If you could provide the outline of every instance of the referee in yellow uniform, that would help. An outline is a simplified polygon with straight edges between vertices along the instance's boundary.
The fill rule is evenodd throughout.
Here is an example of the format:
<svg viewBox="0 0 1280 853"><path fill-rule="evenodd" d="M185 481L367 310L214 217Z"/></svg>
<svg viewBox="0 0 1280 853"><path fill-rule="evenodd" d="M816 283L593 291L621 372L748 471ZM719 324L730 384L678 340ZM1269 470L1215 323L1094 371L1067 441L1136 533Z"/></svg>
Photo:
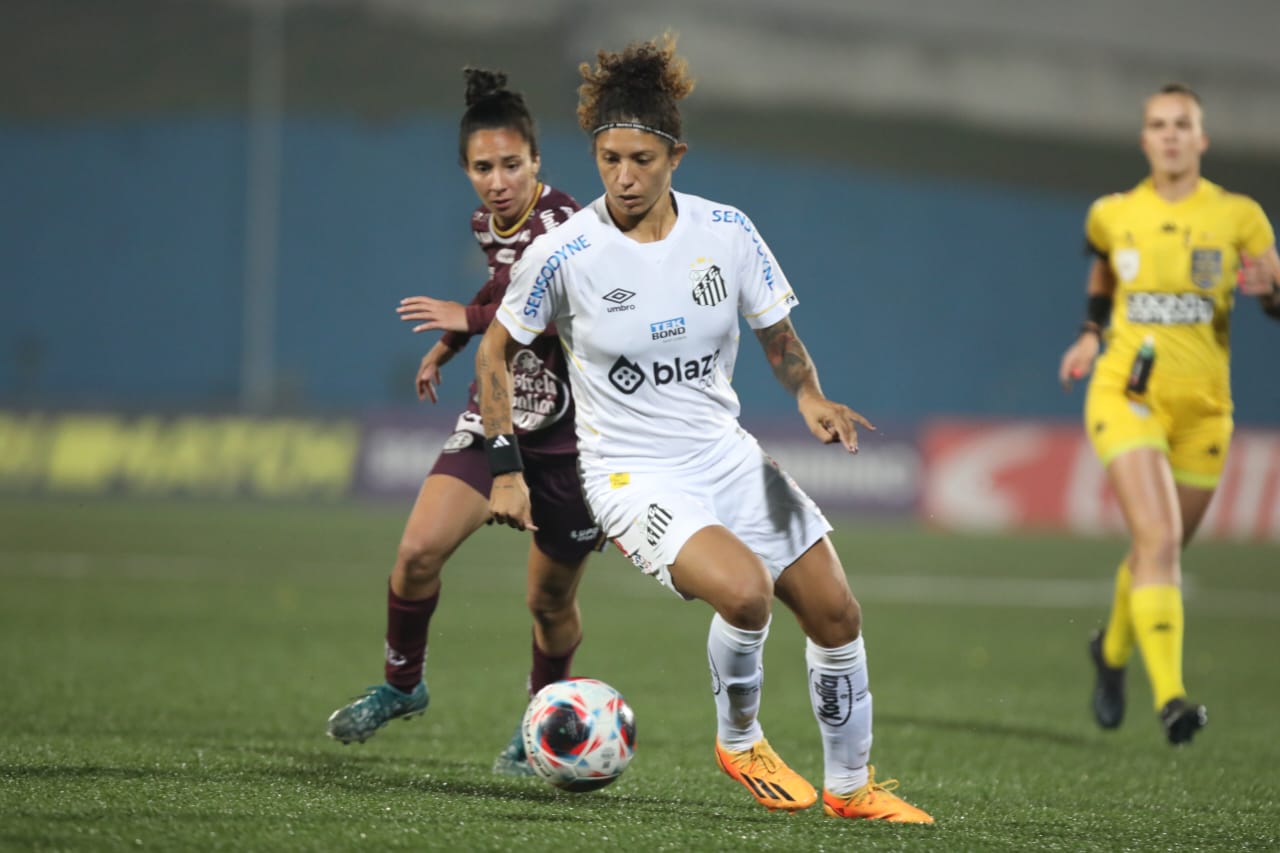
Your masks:
<svg viewBox="0 0 1280 853"><path fill-rule="evenodd" d="M1140 144L1150 164L1150 175L1130 191L1102 197L1089 208L1086 239L1095 256L1088 277L1088 314L1079 336L1062 358L1058 376L1065 387L1092 371L1085 407L1085 426L1122 508L1130 536L1130 548L1117 570L1111 614L1105 628L1089 640L1096 673L1092 710L1100 726L1113 729L1122 722L1125 704L1124 670L1135 646L1141 650L1160 722L1170 744L1187 743L1208 720L1204 706L1188 699L1182 669L1184 621L1180 571L1181 552L1203 519L1223 470L1233 428L1229 370L1229 320L1237 293L1257 297L1265 313L1280 320L1280 266L1273 228L1259 205L1249 197L1228 191L1200 176L1200 161L1208 146L1200 98L1184 84L1168 84L1146 100Z"/></svg>

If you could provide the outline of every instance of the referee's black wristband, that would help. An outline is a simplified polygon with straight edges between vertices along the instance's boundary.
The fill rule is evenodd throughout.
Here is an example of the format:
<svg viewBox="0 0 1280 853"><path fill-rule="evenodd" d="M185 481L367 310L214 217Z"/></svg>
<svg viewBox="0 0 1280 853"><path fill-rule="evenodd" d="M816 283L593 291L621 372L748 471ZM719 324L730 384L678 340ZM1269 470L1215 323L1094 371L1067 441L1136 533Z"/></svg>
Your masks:
<svg viewBox="0 0 1280 853"><path fill-rule="evenodd" d="M1086 318L1087 322L1096 325L1100 331L1108 324L1113 306L1113 297L1106 295L1090 295L1088 299Z"/></svg>
<svg viewBox="0 0 1280 853"><path fill-rule="evenodd" d="M504 474L522 471L524 468L519 449L516 436L512 434L501 434L493 437L486 437L484 444L491 475L495 477Z"/></svg>
<svg viewBox="0 0 1280 853"><path fill-rule="evenodd" d="M1280 282L1273 280L1271 292L1261 302L1263 312L1273 319L1280 320Z"/></svg>

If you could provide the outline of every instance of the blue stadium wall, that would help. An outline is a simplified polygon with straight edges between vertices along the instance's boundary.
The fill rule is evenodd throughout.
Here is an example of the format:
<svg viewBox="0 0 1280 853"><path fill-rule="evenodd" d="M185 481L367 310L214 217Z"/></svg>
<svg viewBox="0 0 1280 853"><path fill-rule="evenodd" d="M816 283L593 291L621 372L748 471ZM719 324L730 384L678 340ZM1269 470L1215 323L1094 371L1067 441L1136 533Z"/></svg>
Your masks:
<svg viewBox="0 0 1280 853"><path fill-rule="evenodd" d="M854 172L834 165L753 157L697 146L677 172L677 188L741 207L768 241L800 297L795 323L817 359L826 390L878 421L911 423L939 413L1075 419L1082 397L1062 394L1055 381L1057 359L1079 325L1085 268L1080 233L1088 196ZM223 408L238 402L244 278L246 127L240 118L0 125L0 405ZM427 118L379 125L341 120L292 118L284 125L276 360L284 407L311 410L347 410L410 403L413 370L433 338L414 338L392 312L401 296L422 293L465 301L485 277L481 257L469 235L467 217L475 198L457 166L454 122ZM1280 331L1250 305L1236 312L1234 370L1238 421L1280 424L1280 392L1273 376ZM599 184L581 135L548 128L542 140L545 178L583 200L598 194ZM735 381L749 417L791 410L748 334ZM446 370L447 394L461 401L470 364Z"/></svg>

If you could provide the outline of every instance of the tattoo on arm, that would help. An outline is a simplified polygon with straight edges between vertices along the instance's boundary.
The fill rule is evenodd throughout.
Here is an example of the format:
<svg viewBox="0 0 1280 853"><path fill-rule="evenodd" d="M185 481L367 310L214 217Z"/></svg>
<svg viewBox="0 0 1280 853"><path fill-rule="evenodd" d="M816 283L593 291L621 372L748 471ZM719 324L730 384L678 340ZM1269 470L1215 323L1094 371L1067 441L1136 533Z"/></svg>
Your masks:
<svg viewBox="0 0 1280 853"><path fill-rule="evenodd" d="M798 337L789 317L755 332L777 379L793 396L809 385L817 385L816 370L803 343Z"/></svg>
<svg viewBox="0 0 1280 853"><path fill-rule="evenodd" d="M510 390L511 377L505 361L497 365L492 365L487 350L488 337L486 336L478 349L476 358L478 392L480 413L486 436L491 436L513 432Z"/></svg>

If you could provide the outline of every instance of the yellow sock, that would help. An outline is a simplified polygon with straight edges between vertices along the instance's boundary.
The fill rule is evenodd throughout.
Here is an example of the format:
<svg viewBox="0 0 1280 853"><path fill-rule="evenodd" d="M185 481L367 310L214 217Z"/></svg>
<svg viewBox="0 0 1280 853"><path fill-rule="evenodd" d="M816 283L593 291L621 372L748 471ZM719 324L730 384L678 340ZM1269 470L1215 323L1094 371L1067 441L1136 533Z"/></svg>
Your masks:
<svg viewBox="0 0 1280 853"><path fill-rule="evenodd" d="M1134 636L1130 602L1131 574L1127 561L1121 563L1116 573L1112 606L1108 623L1103 636L1102 651L1103 659L1109 667L1120 668L1125 666L1132 653L1134 644Z"/></svg>
<svg viewBox="0 0 1280 853"><path fill-rule="evenodd" d="M1160 710L1170 699L1186 696L1182 673L1182 651L1184 628L1183 602L1179 586L1160 584L1138 587L1130 591L1130 607L1134 632L1143 657L1151 686L1156 710Z"/></svg>

